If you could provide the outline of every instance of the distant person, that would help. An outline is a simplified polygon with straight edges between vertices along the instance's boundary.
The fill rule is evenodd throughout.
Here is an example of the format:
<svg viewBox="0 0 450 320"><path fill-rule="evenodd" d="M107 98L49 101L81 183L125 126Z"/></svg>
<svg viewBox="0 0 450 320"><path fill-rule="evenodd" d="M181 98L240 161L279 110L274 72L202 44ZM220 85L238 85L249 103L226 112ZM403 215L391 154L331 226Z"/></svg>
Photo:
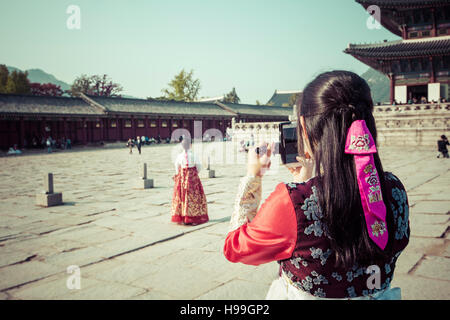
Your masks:
<svg viewBox="0 0 450 320"><path fill-rule="evenodd" d="M255 144L254 136L255 135L251 134L249 146L253 147Z"/></svg>
<svg viewBox="0 0 450 320"><path fill-rule="evenodd" d="M158 135L156 139L157 144L160 144L161 142L161 138L159 134Z"/></svg>
<svg viewBox="0 0 450 320"><path fill-rule="evenodd" d="M176 174L174 177L174 188L171 213L171 221L177 223L197 225L209 221L207 210L207 203L206 198L201 181L197 173L201 168L201 164L195 156L191 148L191 138L185 138L181 143L183 150L177 157L175 163L175 168Z"/></svg>
<svg viewBox="0 0 450 320"><path fill-rule="evenodd" d="M66 141L66 149L71 149L72 145L71 139L69 138L67 138Z"/></svg>
<svg viewBox="0 0 450 320"><path fill-rule="evenodd" d="M52 141L51 137L48 137L46 141L47 151L48 153L52 153Z"/></svg>
<svg viewBox="0 0 450 320"><path fill-rule="evenodd" d="M133 141L130 137L130 140L129 138L127 142L127 146L129 149L129 154L132 154L132 150L134 145Z"/></svg>
<svg viewBox="0 0 450 320"><path fill-rule="evenodd" d="M141 154L141 151L142 143L141 139L138 135L136 141L136 146L138 150L139 154Z"/></svg>
<svg viewBox="0 0 450 320"><path fill-rule="evenodd" d="M440 158L440 153L442 153L443 158L449 158L448 149L447 150L447 145L450 145L448 140L446 136L442 134L441 139L442 140L438 140L437 145L438 143L438 152L439 152L437 157Z"/></svg>

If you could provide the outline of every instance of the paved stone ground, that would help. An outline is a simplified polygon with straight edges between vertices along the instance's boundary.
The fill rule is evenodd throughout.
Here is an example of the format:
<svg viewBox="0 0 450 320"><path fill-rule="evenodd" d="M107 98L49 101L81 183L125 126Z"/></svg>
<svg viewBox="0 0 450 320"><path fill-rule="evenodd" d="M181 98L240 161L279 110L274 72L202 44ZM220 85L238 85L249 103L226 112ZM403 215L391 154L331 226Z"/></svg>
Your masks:
<svg viewBox="0 0 450 320"><path fill-rule="evenodd" d="M126 149L86 149L50 154L39 154L0 159L0 299L263 299L272 280L276 278L278 264L272 263L256 267L230 263L224 258L222 251L239 179L245 172L245 165L214 165L217 178L202 180L207 195L210 222L196 227L182 226L170 223L170 210L173 168L170 159L173 146L146 146L141 157L136 152L130 156ZM383 147L380 152L386 170L392 171L404 182L409 194L412 236L409 245L400 258L395 273L393 285L402 287L403 299L450 299L449 197L450 159L437 159L434 149L400 148ZM45 208L35 206L35 194L43 188L43 175L48 172L54 173L55 191L63 192L64 206ZM284 167L263 179L263 197L267 196L279 181L289 181L289 173ZM70 264L81 267L81 290L69 290L66 285L69 275L66 270ZM149 177L154 179L156 188L147 190L136 189L143 161L149 165ZM222 147L231 143L218 143Z"/></svg>

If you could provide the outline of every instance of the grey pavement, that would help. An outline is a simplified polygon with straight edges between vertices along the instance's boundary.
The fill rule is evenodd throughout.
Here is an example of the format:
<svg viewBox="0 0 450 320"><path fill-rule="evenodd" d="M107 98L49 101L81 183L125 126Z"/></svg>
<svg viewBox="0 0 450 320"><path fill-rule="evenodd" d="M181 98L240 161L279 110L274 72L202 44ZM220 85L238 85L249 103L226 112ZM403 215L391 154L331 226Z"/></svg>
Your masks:
<svg viewBox="0 0 450 320"><path fill-rule="evenodd" d="M86 149L82 152L64 152L0 158L0 299L263 299L271 283L277 276L278 266L275 262L258 266L229 263L224 257L222 251L239 179L245 174L245 164L218 164L213 162L212 168L216 170L216 178L202 180L207 197L210 222L197 226L184 226L171 223L170 218L174 169L171 160L173 145L145 146L140 156L136 151L130 156L127 149ZM385 170L394 172L407 188L411 208L410 213L412 235L409 245L399 259L392 284L401 287L403 299L450 299L449 198L450 159L437 159L434 148L380 147L380 153ZM62 192L64 205L44 209L35 205L35 195L43 190L44 174L53 172L56 192ZM263 198L269 195L279 181L289 181L291 174L284 168L275 166L271 174L263 178ZM68 289L67 282L72 275L66 269L72 265L79 266L81 274L81 289ZM154 180L155 188L145 190L137 188L144 162L148 164L148 177ZM225 148L224 157L230 157L231 143L215 143L217 155Z"/></svg>

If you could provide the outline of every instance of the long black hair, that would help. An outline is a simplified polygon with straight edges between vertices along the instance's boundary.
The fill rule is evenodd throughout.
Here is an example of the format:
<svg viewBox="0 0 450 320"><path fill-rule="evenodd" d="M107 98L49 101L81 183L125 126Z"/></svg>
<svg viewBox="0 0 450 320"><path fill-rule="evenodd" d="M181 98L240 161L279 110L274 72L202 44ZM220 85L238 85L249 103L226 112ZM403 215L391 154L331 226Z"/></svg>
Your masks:
<svg viewBox="0 0 450 320"><path fill-rule="evenodd" d="M303 141L303 129L300 122L300 117L304 116L306 132L313 155L318 184L318 200L324 214L324 219L327 229L327 235L331 242L331 247L335 251L337 264L350 267L357 263L369 263L390 255L390 242L383 251L370 239L367 231L364 214L362 207L353 156L344 152L347 132L353 120L364 120L376 144L377 134L373 113L373 103L369 86L363 79L353 72L336 70L330 72L322 73L306 86L302 94L297 101L298 135L298 144L299 154L304 154ZM386 196L384 172L377 152L374 156L375 165L379 175L383 198L387 210L391 210ZM387 223L388 229L394 223L388 219Z"/></svg>

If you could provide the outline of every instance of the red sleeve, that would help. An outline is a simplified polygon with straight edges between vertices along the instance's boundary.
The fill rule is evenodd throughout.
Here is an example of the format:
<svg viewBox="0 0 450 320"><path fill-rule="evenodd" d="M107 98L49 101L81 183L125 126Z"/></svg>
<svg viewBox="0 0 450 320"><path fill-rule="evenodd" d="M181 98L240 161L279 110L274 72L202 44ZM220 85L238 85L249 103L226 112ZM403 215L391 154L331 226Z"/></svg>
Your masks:
<svg viewBox="0 0 450 320"><path fill-rule="evenodd" d="M273 261L286 259L291 257L293 251L297 240L297 224L295 211L286 186L281 182L263 204L252 221L229 233L225 241L224 254L227 259L232 262L240 262L252 265L257 265Z"/></svg>

